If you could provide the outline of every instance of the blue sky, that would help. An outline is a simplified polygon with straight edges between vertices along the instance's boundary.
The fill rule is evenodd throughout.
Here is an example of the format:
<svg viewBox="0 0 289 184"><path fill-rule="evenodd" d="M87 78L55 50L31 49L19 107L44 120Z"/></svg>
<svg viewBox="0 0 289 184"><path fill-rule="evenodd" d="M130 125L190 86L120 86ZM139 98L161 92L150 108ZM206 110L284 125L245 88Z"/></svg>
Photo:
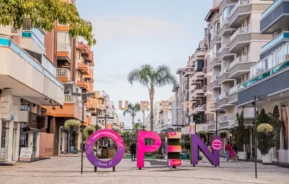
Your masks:
<svg viewBox="0 0 289 184"><path fill-rule="evenodd" d="M77 7L81 17L92 22L97 43L93 48L94 52L95 68L94 75L95 83L94 85L96 90L105 90L110 96L112 102L113 100L117 106L117 100L127 100L133 103L148 100L148 94L147 89L137 83L132 86L127 82L127 76L130 71L144 64L150 64L156 66L163 64L168 65L175 75L178 68L185 67L188 59L188 56L192 54L197 47L199 42L204 36L204 27L207 25L204 19L207 13L212 6L212 0L148 0L144 1L136 0L108 0L104 1L96 0L77 0ZM172 94L171 90L173 86L158 88L155 95L156 100L167 100ZM125 121L120 114L121 120ZM130 124L130 122L125 123Z"/></svg>

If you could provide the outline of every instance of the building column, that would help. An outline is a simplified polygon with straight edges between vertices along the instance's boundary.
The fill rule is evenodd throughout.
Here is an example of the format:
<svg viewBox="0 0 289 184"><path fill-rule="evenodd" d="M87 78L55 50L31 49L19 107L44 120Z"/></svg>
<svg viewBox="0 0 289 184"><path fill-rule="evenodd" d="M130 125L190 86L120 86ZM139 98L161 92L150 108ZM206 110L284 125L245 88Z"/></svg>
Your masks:
<svg viewBox="0 0 289 184"><path fill-rule="evenodd" d="M251 152L250 158L253 158L253 147L252 149L253 145L253 137L252 133L253 135L252 128L250 128L250 154Z"/></svg>
<svg viewBox="0 0 289 184"><path fill-rule="evenodd" d="M7 148L9 149L6 151L7 155L7 162L12 162L12 158L13 146L13 123L15 122L11 121L7 121L9 130L8 131L8 139L6 140L6 144L8 144Z"/></svg>

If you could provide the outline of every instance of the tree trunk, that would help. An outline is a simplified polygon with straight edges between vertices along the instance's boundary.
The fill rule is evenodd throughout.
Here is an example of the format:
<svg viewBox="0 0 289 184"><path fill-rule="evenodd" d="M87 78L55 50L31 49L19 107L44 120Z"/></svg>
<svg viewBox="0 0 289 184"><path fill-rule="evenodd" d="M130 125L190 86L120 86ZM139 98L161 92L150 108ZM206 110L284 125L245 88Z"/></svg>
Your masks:
<svg viewBox="0 0 289 184"><path fill-rule="evenodd" d="M133 113L132 115L132 130L134 133L135 129L135 124L134 119L135 115Z"/></svg>
<svg viewBox="0 0 289 184"><path fill-rule="evenodd" d="M154 117L153 112L154 112L153 108L154 102L154 88L151 88L150 93L150 119L151 131L153 131L153 127L154 123L153 120L154 122Z"/></svg>

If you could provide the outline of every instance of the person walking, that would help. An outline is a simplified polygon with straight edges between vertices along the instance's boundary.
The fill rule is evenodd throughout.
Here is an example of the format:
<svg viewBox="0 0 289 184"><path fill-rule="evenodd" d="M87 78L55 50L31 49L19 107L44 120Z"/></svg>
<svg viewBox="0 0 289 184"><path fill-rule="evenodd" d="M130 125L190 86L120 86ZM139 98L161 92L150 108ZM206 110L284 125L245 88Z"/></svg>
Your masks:
<svg viewBox="0 0 289 184"><path fill-rule="evenodd" d="M230 144L229 153L229 158L233 160L234 162L235 158L235 154L234 151L233 146L234 145Z"/></svg>
<svg viewBox="0 0 289 184"><path fill-rule="evenodd" d="M234 143L233 148L235 156L235 160L237 160L238 151L238 147L237 147L236 143Z"/></svg>
<svg viewBox="0 0 289 184"><path fill-rule="evenodd" d="M131 157L132 161L135 161L136 155L136 144L133 142L130 147Z"/></svg>
<svg viewBox="0 0 289 184"><path fill-rule="evenodd" d="M229 161L230 155L229 156L230 150L230 146L231 148L230 142L226 142L228 143L225 145L225 149L227 161Z"/></svg>

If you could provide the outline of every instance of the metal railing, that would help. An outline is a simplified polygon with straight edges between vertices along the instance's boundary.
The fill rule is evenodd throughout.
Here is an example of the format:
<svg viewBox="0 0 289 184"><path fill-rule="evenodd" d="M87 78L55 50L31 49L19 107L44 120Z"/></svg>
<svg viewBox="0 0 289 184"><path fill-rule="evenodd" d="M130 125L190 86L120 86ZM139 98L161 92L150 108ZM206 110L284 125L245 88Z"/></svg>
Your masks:
<svg viewBox="0 0 289 184"><path fill-rule="evenodd" d="M250 25L247 26L241 27L240 27L235 31L233 35L231 35L229 40L230 40L231 43L239 34L245 33L248 33L249 31L249 29Z"/></svg>
<svg viewBox="0 0 289 184"><path fill-rule="evenodd" d="M57 77L66 77L70 79L71 75L70 70L66 68L57 68Z"/></svg>
<svg viewBox="0 0 289 184"><path fill-rule="evenodd" d="M238 90L238 85L235 85L235 86L229 89L229 95L236 93Z"/></svg>
<svg viewBox="0 0 289 184"><path fill-rule="evenodd" d="M60 51L66 51L70 53L71 53L71 50L70 43L58 43L57 46L57 50Z"/></svg>

